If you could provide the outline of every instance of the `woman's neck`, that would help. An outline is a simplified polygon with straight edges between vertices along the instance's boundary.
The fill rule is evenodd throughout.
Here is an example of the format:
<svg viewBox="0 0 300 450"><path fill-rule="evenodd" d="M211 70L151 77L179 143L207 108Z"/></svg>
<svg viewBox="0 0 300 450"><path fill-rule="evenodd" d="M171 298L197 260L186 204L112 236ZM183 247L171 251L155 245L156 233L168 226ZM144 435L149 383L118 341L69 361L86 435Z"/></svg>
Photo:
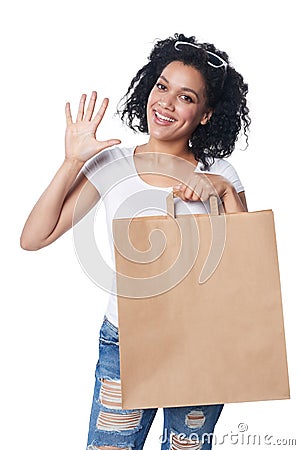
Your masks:
<svg viewBox="0 0 300 450"><path fill-rule="evenodd" d="M188 143L177 142L175 143L168 141L160 141L153 139L152 140L150 136L149 142L138 147L138 152L153 152L171 154L175 156L186 158L187 156L191 157L192 153L188 146Z"/></svg>

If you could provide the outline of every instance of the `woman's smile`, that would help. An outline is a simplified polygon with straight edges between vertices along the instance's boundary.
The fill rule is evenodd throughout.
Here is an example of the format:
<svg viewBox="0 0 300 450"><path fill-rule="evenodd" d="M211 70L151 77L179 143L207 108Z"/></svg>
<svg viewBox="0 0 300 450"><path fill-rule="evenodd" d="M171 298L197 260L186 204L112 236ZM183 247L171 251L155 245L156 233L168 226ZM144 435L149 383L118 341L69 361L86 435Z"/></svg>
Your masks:
<svg viewBox="0 0 300 450"><path fill-rule="evenodd" d="M154 119L155 121L158 125L167 126L171 125L177 120L169 115L161 113L158 109L153 109L154 113Z"/></svg>

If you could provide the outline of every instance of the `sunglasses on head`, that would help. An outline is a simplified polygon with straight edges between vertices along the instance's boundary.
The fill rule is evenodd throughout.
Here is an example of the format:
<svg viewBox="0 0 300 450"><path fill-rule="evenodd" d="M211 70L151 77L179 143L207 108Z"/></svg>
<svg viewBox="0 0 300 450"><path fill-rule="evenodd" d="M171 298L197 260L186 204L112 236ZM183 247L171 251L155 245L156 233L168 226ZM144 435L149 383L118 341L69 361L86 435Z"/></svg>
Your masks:
<svg viewBox="0 0 300 450"><path fill-rule="evenodd" d="M180 46L182 46L186 45L191 46L195 48L201 49L205 51L207 55L207 64L211 66L211 67L218 68L224 67L226 73L226 71L228 64L228 63L218 55L214 53L204 49L201 45L202 44L199 45L183 41L177 41L174 46L177 51L181 51Z"/></svg>

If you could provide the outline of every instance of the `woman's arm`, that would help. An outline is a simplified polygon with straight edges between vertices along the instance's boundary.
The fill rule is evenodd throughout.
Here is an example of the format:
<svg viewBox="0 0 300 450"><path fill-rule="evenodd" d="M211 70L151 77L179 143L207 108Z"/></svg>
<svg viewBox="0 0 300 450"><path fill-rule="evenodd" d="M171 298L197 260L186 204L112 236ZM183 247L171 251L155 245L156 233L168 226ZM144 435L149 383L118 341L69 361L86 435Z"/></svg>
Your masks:
<svg viewBox="0 0 300 450"><path fill-rule="evenodd" d="M240 212L246 212L247 210L247 206L245 194L246 193L242 192L238 194L235 189L231 183L226 183L226 187L224 189L222 196L220 196L223 204L224 210L225 213Z"/></svg>
<svg viewBox="0 0 300 450"><path fill-rule="evenodd" d="M21 247L26 250L38 250L48 245L53 242L64 233L71 228L72 224L74 208L77 203L81 191L84 187L84 197L80 203L80 212L82 218L96 203L100 197L98 191L87 179L83 174L79 175L75 182L74 181L83 165L77 161L65 160L49 185L37 202L29 215L23 229L20 240ZM80 219L79 214L74 222L76 222Z"/></svg>
<svg viewBox="0 0 300 450"><path fill-rule="evenodd" d="M96 189L80 171L86 161L102 150L113 145L120 143L120 140L96 141L95 133L105 113L109 101L105 98L98 112L92 120L97 96L93 91L86 112L84 110L86 95L81 96L76 122L73 122L69 103L66 104L66 118L67 124L65 142L65 159L52 180L33 208L24 226L20 241L21 248L28 250L37 250L50 244L60 236L72 226L74 209L76 205L76 213L75 223L89 211L96 203L100 197Z"/></svg>
<svg viewBox="0 0 300 450"><path fill-rule="evenodd" d="M238 194L241 201L243 205L246 212L248 211L247 201L246 198L245 191L243 191Z"/></svg>

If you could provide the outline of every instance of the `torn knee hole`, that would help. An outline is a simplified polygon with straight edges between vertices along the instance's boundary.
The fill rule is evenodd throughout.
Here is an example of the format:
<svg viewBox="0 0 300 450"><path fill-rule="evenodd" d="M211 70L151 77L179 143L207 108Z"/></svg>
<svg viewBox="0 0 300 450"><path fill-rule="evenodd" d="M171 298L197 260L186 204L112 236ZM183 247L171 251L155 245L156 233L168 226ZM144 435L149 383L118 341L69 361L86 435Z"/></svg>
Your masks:
<svg viewBox="0 0 300 450"><path fill-rule="evenodd" d="M142 410L133 410L131 411L122 413L118 412L115 413L110 411L100 411L99 414L96 425L98 429L110 431L114 431L131 430L139 426L142 416ZM120 380L101 379L101 385L99 399L102 405L107 408L121 410L122 408L121 384Z"/></svg>
<svg viewBox="0 0 300 450"><path fill-rule="evenodd" d="M186 416L185 420L185 424L190 428L201 428L203 425L205 421L205 416L202 410L191 410Z"/></svg>
<svg viewBox="0 0 300 450"><path fill-rule="evenodd" d="M108 412L104 411L100 411L97 421L96 425L98 430L115 431L132 430L139 426L142 416L142 410L134 410L134 411L122 414L118 413Z"/></svg>
<svg viewBox="0 0 300 450"><path fill-rule="evenodd" d="M115 380L101 379L101 385L99 397L100 402L106 407L112 409L122 409L121 383L120 380Z"/></svg>

